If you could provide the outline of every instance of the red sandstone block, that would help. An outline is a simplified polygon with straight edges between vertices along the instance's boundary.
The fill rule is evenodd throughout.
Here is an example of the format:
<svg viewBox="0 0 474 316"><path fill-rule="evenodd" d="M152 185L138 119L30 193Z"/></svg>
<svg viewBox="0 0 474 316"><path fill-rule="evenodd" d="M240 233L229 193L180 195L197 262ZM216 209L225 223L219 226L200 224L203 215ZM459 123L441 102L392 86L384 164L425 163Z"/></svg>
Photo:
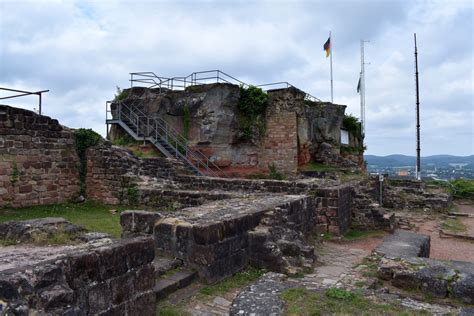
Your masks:
<svg viewBox="0 0 474 316"><path fill-rule="evenodd" d="M338 208L333 208L331 207L327 209L326 214L329 217L337 217L338 214L337 209Z"/></svg>
<svg viewBox="0 0 474 316"><path fill-rule="evenodd" d="M20 186L19 189L19 193L27 193L32 192L32 185L22 185L24 186Z"/></svg>
<svg viewBox="0 0 474 316"><path fill-rule="evenodd" d="M323 215L319 215L318 217L317 215L317 222L321 224L323 224L327 223L327 217Z"/></svg>
<svg viewBox="0 0 474 316"><path fill-rule="evenodd" d="M328 227L328 231L333 234L336 235L340 235L340 228L338 226L330 225Z"/></svg>

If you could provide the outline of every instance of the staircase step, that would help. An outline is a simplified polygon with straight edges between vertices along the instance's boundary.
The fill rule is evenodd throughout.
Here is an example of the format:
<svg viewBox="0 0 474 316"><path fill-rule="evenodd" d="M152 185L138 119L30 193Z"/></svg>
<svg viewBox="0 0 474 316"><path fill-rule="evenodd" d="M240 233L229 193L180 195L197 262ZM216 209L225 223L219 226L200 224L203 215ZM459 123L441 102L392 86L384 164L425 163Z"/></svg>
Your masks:
<svg viewBox="0 0 474 316"><path fill-rule="evenodd" d="M172 273L170 272L164 275L160 278L156 280L154 291L158 300L165 298L172 293L178 290L186 287L192 283L197 277L197 272L188 270L182 270Z"/></svg>

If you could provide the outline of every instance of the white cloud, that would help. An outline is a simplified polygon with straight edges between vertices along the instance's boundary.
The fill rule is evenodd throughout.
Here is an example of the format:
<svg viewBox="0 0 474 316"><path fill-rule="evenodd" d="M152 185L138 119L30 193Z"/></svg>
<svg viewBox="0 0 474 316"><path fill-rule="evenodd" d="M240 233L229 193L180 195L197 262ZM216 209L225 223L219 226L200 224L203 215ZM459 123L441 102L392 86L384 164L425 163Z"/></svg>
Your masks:
<svg viewBox="0 0 474 316"><path fill-rule="evenodd" d="M359 98L356 87L360 69L359 39L371 40L366 46L367 74L367 133L368 152L373 154L414 153L414 105L413 32L417 32L419 45L423 154L451 153L465 155L473 153L473 6L472 1L418 1L398 1L352 0L296 2L292 1L111 1L50 1L0 0L0 85L28 89L51 89L44 99L45 113L72 127L92 127L103 134L105 130L104 116L105 101L113 97L115 86L128 87L128 72L150 70L164 76L179 76L206 69L219 69L251 83L287 81L322 99L329 100L329 59L325 58L322 47L331 29L333 33L335 102L348 105L347 112L359 115ZM33 109L36 101L27 100Z"/></svg>

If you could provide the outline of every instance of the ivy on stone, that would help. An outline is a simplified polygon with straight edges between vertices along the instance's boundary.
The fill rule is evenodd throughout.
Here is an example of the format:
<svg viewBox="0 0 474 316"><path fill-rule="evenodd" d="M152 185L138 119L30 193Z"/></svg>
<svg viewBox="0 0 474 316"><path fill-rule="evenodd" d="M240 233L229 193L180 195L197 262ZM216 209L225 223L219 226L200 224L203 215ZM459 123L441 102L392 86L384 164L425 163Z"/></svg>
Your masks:
<svg viewBox="0 0 474 316"><path fill-rule="evenodd" d="M15 185L19 178L19 171L16 160L13 160L12 165L12 174L10 180L12 186L16 186Z"/></svg>
<svg viewBox="0 0 474 316"><path fill-rule="evenodd" d="M265 129L264 116L268 103L268 95L260 88L253 86L246 87L242 86L240 88L240 96L238 104L239 116L239 122L242 140L250 140L254 137L256 129L262 134Z"/></svg>
<svg viewBox="0 0 474 316"><path fill-rule="evenodd" d="M87 165L86 150L90 147L94 146L98 144L102 138L100 135L91 129L80 128L74 132L75 144L75 148L79 158L80 162L79 168L80 190L81 195L85 196L86 192L86 183Z"/></svg>
<svg viewBox="0 0 474 316"><path fill-rule="evenodd" d="M184 135L186 139L189 139L189 135L191 119L190 111L188 106L186 105L184 106L183 125L183 129Z"/></svg>

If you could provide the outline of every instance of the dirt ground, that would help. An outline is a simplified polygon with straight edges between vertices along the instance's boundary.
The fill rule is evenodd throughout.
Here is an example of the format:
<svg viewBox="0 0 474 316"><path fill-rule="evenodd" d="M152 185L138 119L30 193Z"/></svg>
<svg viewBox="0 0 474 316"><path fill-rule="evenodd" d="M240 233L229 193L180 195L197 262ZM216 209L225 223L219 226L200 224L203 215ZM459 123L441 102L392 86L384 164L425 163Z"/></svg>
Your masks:
<svg viewBox="0 0 474 316"><path fill-rule="evenodd" d="M413 231L431 236L431 243L430 258L445 260L454 260L474 262L474 241L459 238L447 237L441 237L440 234L441 225L445 218L440 214L410 213L410 223L414 225ZM463 233L474 237L474 201L455 201L454 204L458 213L470 214L470 216L461 216L457 218L468 228ZM382 242L384 236L365 238L349 242L345 242L340 246L350 249L362 249L370 253L374 249ZM401 214L398 216L404 216L409 214Z"/></svg>

